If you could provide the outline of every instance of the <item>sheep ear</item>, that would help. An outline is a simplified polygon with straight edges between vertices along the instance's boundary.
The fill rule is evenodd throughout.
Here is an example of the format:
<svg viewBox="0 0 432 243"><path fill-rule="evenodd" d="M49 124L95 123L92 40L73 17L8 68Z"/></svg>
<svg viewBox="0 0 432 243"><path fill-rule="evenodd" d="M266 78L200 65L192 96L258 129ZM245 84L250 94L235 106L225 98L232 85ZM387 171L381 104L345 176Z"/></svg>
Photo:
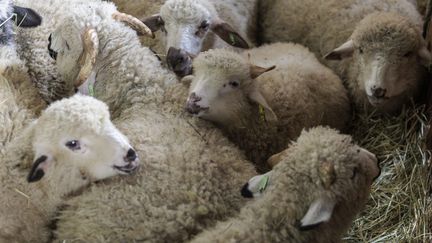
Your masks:
<svg viewBox="0 0 432 243"><path fill-rule="evenodd" d="M423 46L423 47L419 49L417 55L418 53L418 58L420 59L420 63L424 66L427 67L431 64L432 58L430 51L425 47L427 46Z"/></svg>
<svg viewBox="0 0 432 243"><path fill-rule="evenodd" d="M260 106L260 111L263 107L264 110L265 120L271 122L276 122L278 119L276 115L267 102L263 96L259 91L255 90L249 94L249 98Z"/></svg>
<svg viewBox="0 0 432 243"><path fill-rule="evenodd" d="M194 77L193 75L188 75L186 76L181 79L181 83L186 86L190 86L191 82L193 81Z"/></svg>
<svg viewBox="0 0 432 243"><path fill-rule="evenodd" d="M242 187L241 191L241 195L246 198L256 198L261 196L261 195L269 185L270 181L271 171L265 174L256 176L252 178Z"/></svg>
<svg viewBox="0 0 432 243"><path fill-rule="evenodd" d="M42 17L35 11L29 8L20 7L18 6L14 6L13 9L13 13L16 14L16 25L20 27L24 27L26 28L39 26L42 22Z"/></svg>
<svg viewBox="0 0 432 243"><path fill-rule="evenodd" d="M258 67L260 66L251 65L250 68L250 77L253 79L255 79L261 75L276 68L276 66L272 66L268 68Z"/></svg>
<svg viewBox="0 0 432 243"><path fill-rule="evenodd" d="M227 43L232 46L244 49L248 49L250 47L249 46L246 40L238 33L227 23L222 21L217 21L217 23L213 24L211 27L212 31Z"/></svg>
<svg viewBox="0 0 432 243"><path fill-rule="evenodd" d="M42 179L45 174L48 167L50 163L50 160L48 156L44 155L43 155L39 157L33 162L33 164L31 170L27 177L27 180L29 183L36 182Z"/></svg>
<svg viewBox="0 0 432 243"><path fill-rule="evenodd" d="M324 59L329 60L341 60L345 58L351 57L354 51L354 44L352 40L349 40L340 46L324 56Z"/></svg>
<svg viewBox="0 0 432 243"><path fill-rule="evenodd" d="M160 15L158 14L156 15L154 15L143 20L140 20L148 27L149 27L152 32L155 32L161 29L164 24L164 22Z"/></svg>
<svg viewBox="0 0 432 243"><path fill-rule="evenodd" d="M300 230L308 230L313 229L318 226L322 223L329 221L332 215L336 202L328 196L322 196L312 202L307 212L300 222Z"/></svg>

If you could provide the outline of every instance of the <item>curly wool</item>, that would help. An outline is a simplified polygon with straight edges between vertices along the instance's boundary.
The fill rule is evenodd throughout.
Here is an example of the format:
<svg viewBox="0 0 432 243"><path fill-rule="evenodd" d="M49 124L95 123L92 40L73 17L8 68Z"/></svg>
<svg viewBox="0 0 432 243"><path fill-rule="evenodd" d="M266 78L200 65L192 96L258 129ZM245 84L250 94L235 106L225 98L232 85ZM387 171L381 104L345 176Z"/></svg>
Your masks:
<svg viewBox="0 0 432 243"><path fill-rule="evenodd" d="M192 242L321 242L339 242L342 234L346 232L355 216L364 206L368 198L370 186L360 181L353 183L350 178L359 158L358 147L352 143L352 139L348 136L340 134L334 130L321 127L318 127L302 132L297 142L293 143L285 152L278 165L274 168L270 177L271 183L260 198L255 199L242 208L240 214L225 222L220 222L213 228L209 228L195 238ZM321 224L309 230L300 230L298 225L314 198L324 194L336 199L337 205L330 221ZM327 179L322 177L319 171L320 165L324 161L331 161L334 165L336 173L335 183L330 189L326 189L323 185Z"/></svg>
<svg viewBox="0 0 432 243"><path fill-rule="evenodd" d="M301 1L293 0L288 1L270 0L260 2L262 42L289 41L303 44L311 49L324 63L330 67L346 82L357 108L361 110L373 108L367 98L362 78L362 64L360 58L355 55L351 58L338 62L323 60L322 57L347 41L353 36L355 40L367 42L354 42L355 47L376 47L375 52L378 52L387 58L398 53L409 46L419 46L422 39L420 32L422 25L422 18L411 1L403 0L386 0L382 1L366 0L349 0L345 1L331 0L316 1L312 0ZM376 109L386 112L393 112L399 108L411 97L417 97L424 79L425 70L418 61L413 59L405 68L404 73L406 80L405 84L409 84L408 88L391 102ZM401 37L409 37L401 42ZM370 33L362 33L362 31L373 31ZM391 53L396 48L397 53ZM372 32L378 35L372 36ZM373 15L363 19L370 14ZM285 23L280 26L280 22ZM391 58L387 62L392 62ZM377 42L368 42L380 40Z"/></svg>
<svg viewBox="0 0 432 243"><path fill-rule="evenodd" d="M200 54L194 61L194 70L207 77L212 82L216 82L217 78L211 78L218 76L242 79L246 76L247 82L254 83L278 118L278 122L263 122L258 105L249 101L246 94L237 96L226 107L220 108L230 117L229 121L219 122L225 132L232 140L237 145L244 150L248 158L257 164L260 170L267 169L266 161L270 156L283 150L291 140L297 138L302 129L319 125L328 125L341 130L345 130L351 117L350 106L346 90L343 86L341 80L331 71L322 65L308 49L300 45L278 43L264 46L246 51L241 55L225 50L211 50ZM263 74L254 81L250 81L250 63L263 67L270 67L275 65L276 69ZM242 82L243 92L247 93L247 87L251 85ZM215 99L226 99L222 96ZM223 84L218 84L217 88Z"/></svg>

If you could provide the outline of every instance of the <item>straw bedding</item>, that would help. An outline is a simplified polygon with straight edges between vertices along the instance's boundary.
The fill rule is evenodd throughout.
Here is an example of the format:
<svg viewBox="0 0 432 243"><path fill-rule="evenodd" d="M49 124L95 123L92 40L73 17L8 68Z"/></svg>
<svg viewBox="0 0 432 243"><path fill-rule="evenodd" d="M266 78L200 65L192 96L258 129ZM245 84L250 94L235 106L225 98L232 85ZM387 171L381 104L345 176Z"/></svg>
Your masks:
<svg viewBox="0 0 432 243"><path fill-rule="evenodd" d="M382 171L381 175L374 184L369 202L344 239L347 242L432 242L432 231L431 227L432 213L430 189L428 178L430 170L429 161L429 155L425 149L425 141L428 125L424 106L417 107L411 105L402 111L400 115L393 117L388 116L378 117L373 114L358 115L354 125L353 136L360 144L378 156Z"/></svg>

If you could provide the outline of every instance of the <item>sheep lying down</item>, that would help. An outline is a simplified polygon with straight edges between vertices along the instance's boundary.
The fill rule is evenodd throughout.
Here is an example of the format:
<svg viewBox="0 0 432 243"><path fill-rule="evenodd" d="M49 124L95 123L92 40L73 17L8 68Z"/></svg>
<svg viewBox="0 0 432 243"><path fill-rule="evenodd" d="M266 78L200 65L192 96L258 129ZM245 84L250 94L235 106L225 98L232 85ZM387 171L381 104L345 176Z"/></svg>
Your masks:
<svg viewBox="0 0 432 243"><path fill-rule="evenodd" d="M192 242L328 242L340 242L342 236L350 226L356 214L360 212L366 203L369 196L371 185L380 172L375 155L353 144L350 137L328 128L318 127L303 132L296 142L281 154L277 155L277 165L267 174L254 177L242 188L242 195L255 198L243 207L239 215L208 229L196 237Z"/></svg>
<svg viewBox="0 0 432 243"><path fill-rule="evenodd" d="M193 75L184 78L183 82L191 82L186 108L189 113L204 119L214 122L221 127L231 140L244 150L249 159L257 164L259 168L264 168L268 157L285 149L290 141L297 138L302 129L319 125L327 125L340 130L345 130L351 118L350 105L347 92L339 78L329 69L321 64L314 55L306 48L300 45L288 43L277 43L248 50L241 55L228 50L221 49L204 52L194 59L193 65L194 71Z"/></svg>
<svg viewBox="0 0 432 243"><path fill-rule="evenodd" d="M67 200L86 188L93 182L121 174L130 174L137 168L138 164L137 156L126 138L111 122L107 106L94 98L78 95L56 102L46 109L39 118L26 127L24 131L6 146L4 154L0 155L0 186L0 242L47 242L51 237L51 230L49 226L60 206Z"/></svg>

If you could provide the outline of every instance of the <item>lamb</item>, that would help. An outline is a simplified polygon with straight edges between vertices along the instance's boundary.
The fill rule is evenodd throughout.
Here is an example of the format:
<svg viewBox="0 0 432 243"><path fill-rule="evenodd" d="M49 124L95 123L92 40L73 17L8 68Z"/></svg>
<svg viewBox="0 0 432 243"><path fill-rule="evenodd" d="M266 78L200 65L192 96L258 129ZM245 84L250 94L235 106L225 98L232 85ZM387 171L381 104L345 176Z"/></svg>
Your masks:
<svg viewBox="0 0 432 243"><path fill-rule="evenodd" d="M302 133L297 142L289 148L269 176L270 184L262 187L263 195L243 207L239 215L228 220L220 223L197 236L192 242L315 242L319 243L328 242L340 242L343 234L347 231L355 216L365 205L369 195L372 182L379 174L379 169L375 155L353 144L349 136L340 134L334 130L322 127L318 127ZM248 191L249 182L244 189Z"/></svg>
<svg viewBox="0 0 432 243"><path fill-rule="evenodd" d="M160 30L165 33L166 38L163 40L167 54L167 64L178 76L182 77L191 73L191 67L192 57L197 55L199 52L214 48L218 48L231 46L239 48L248 48L250 43L255 43L256 9L257 0L243 0L239 1L227 0L167 0L160 10L160 13L143 20L145 24L151 28L153 32Z"/></svg>
<svg viewBox="0 0 432 243"><path fill-rule="evenodd" d="M95 13L95 9L99 9L98 6L104 2L97 0L66 0L33 1L25 0L16 0L16 2L24 6L32 8L42 15L44 21L41 26L35 29L21 29L17 32L18 52L20 56L25 62L29 70L30 75L44 99L49 103L62 98L72 96L80 84L66 83L60 76L56 68L54 60L49 56L54 54L49 53L45 50L49 43L49 34L61 23L64 16L71 12L77 12L98 18L102 16L106 18L113 18L124 24L130 26L140 34L145 35L152 35L151 31L137 19L131 16L117 11L115 6L111 3L104 3L106 11L109 11L113 14L109 15ZM120 28L124 25L115 25Z"/></svg>
<svg viewBox="0 0 432 243"><path fill-rule="evenodd" d="M341 81L332 71L320 64L314 55L306 48L300 45L289 43L277 43L249 50L240 55L227 50L211 50L200 54L193 62L194 75L183 78L184 82L191 82L186 108L189 113L204 119L214 122L221 127L232 141L244 150L249 159L254 162L261 171L267 170L266 162L269 156L285 149L289 142L297 137L302 129L319 125L328 125L341 130L346 129L351 117L350 108L347 92Z"/></svg>
<svg viewBox="0 0 432 243"><path fill-rule="evenodd" d="M135 171L138 165L137 157L128 140L111 122L107 106L94 98L78 95L56 102L47 108L37 120L32 123L15 139L7 146L5 154L0 157L2 164L0 175L1 184L0 193L1 206L0 211L0 242L47 242L50 236L49 224L64 201L88 187L92 182L121 174L129 174Z"/></svg>
<svg viewBox="0 0 432 243"><path fill-rule="evenodd" d="M393 0L373 1L351 0L343 1L329 0L271 0L261 2L261 25L263 42L291 41L303 44L308 47L318 56L325 56L323 61L335 71L346 83L356 106L360 110L370 110L374 108L382 113L396 113L409 99L418 97L425 80L426 71L424 67L430 63L431 56L421 35L422 18L412 1L404 0ZM331 60L343 60L338 63Z"/></svg>
<svg viewBox="0 0 432 243"><path fill-rule="evenodd" d="M202 120L179 114L183 109L183 102L177 104L177 97L186 98L187 88L180 83L163 85L176 79L175 75L165 69L149 49L145 47L137 48L139 41L135 33L128 28L116 28L117 23L110 19L99 21L87 15L78 15L74 13L65 17L64 22L52 33L50 49L57 53L57 66L67 82L74 82L81 72L81 68L76 59L85 55L84 66L95 74L94 96L109 104L115 125L135 144L143 168L133 177L116 179L112 181L95 185L91 191L67 202L67 206L58 217L55 236L58 241L73 239L88 242L174 241L180 239L188 239L213 223L236 213L245 202L238 191L245 181L256 174L253 165L245 159L241 151L226 139L221 132L210 124Z"/></svg>

